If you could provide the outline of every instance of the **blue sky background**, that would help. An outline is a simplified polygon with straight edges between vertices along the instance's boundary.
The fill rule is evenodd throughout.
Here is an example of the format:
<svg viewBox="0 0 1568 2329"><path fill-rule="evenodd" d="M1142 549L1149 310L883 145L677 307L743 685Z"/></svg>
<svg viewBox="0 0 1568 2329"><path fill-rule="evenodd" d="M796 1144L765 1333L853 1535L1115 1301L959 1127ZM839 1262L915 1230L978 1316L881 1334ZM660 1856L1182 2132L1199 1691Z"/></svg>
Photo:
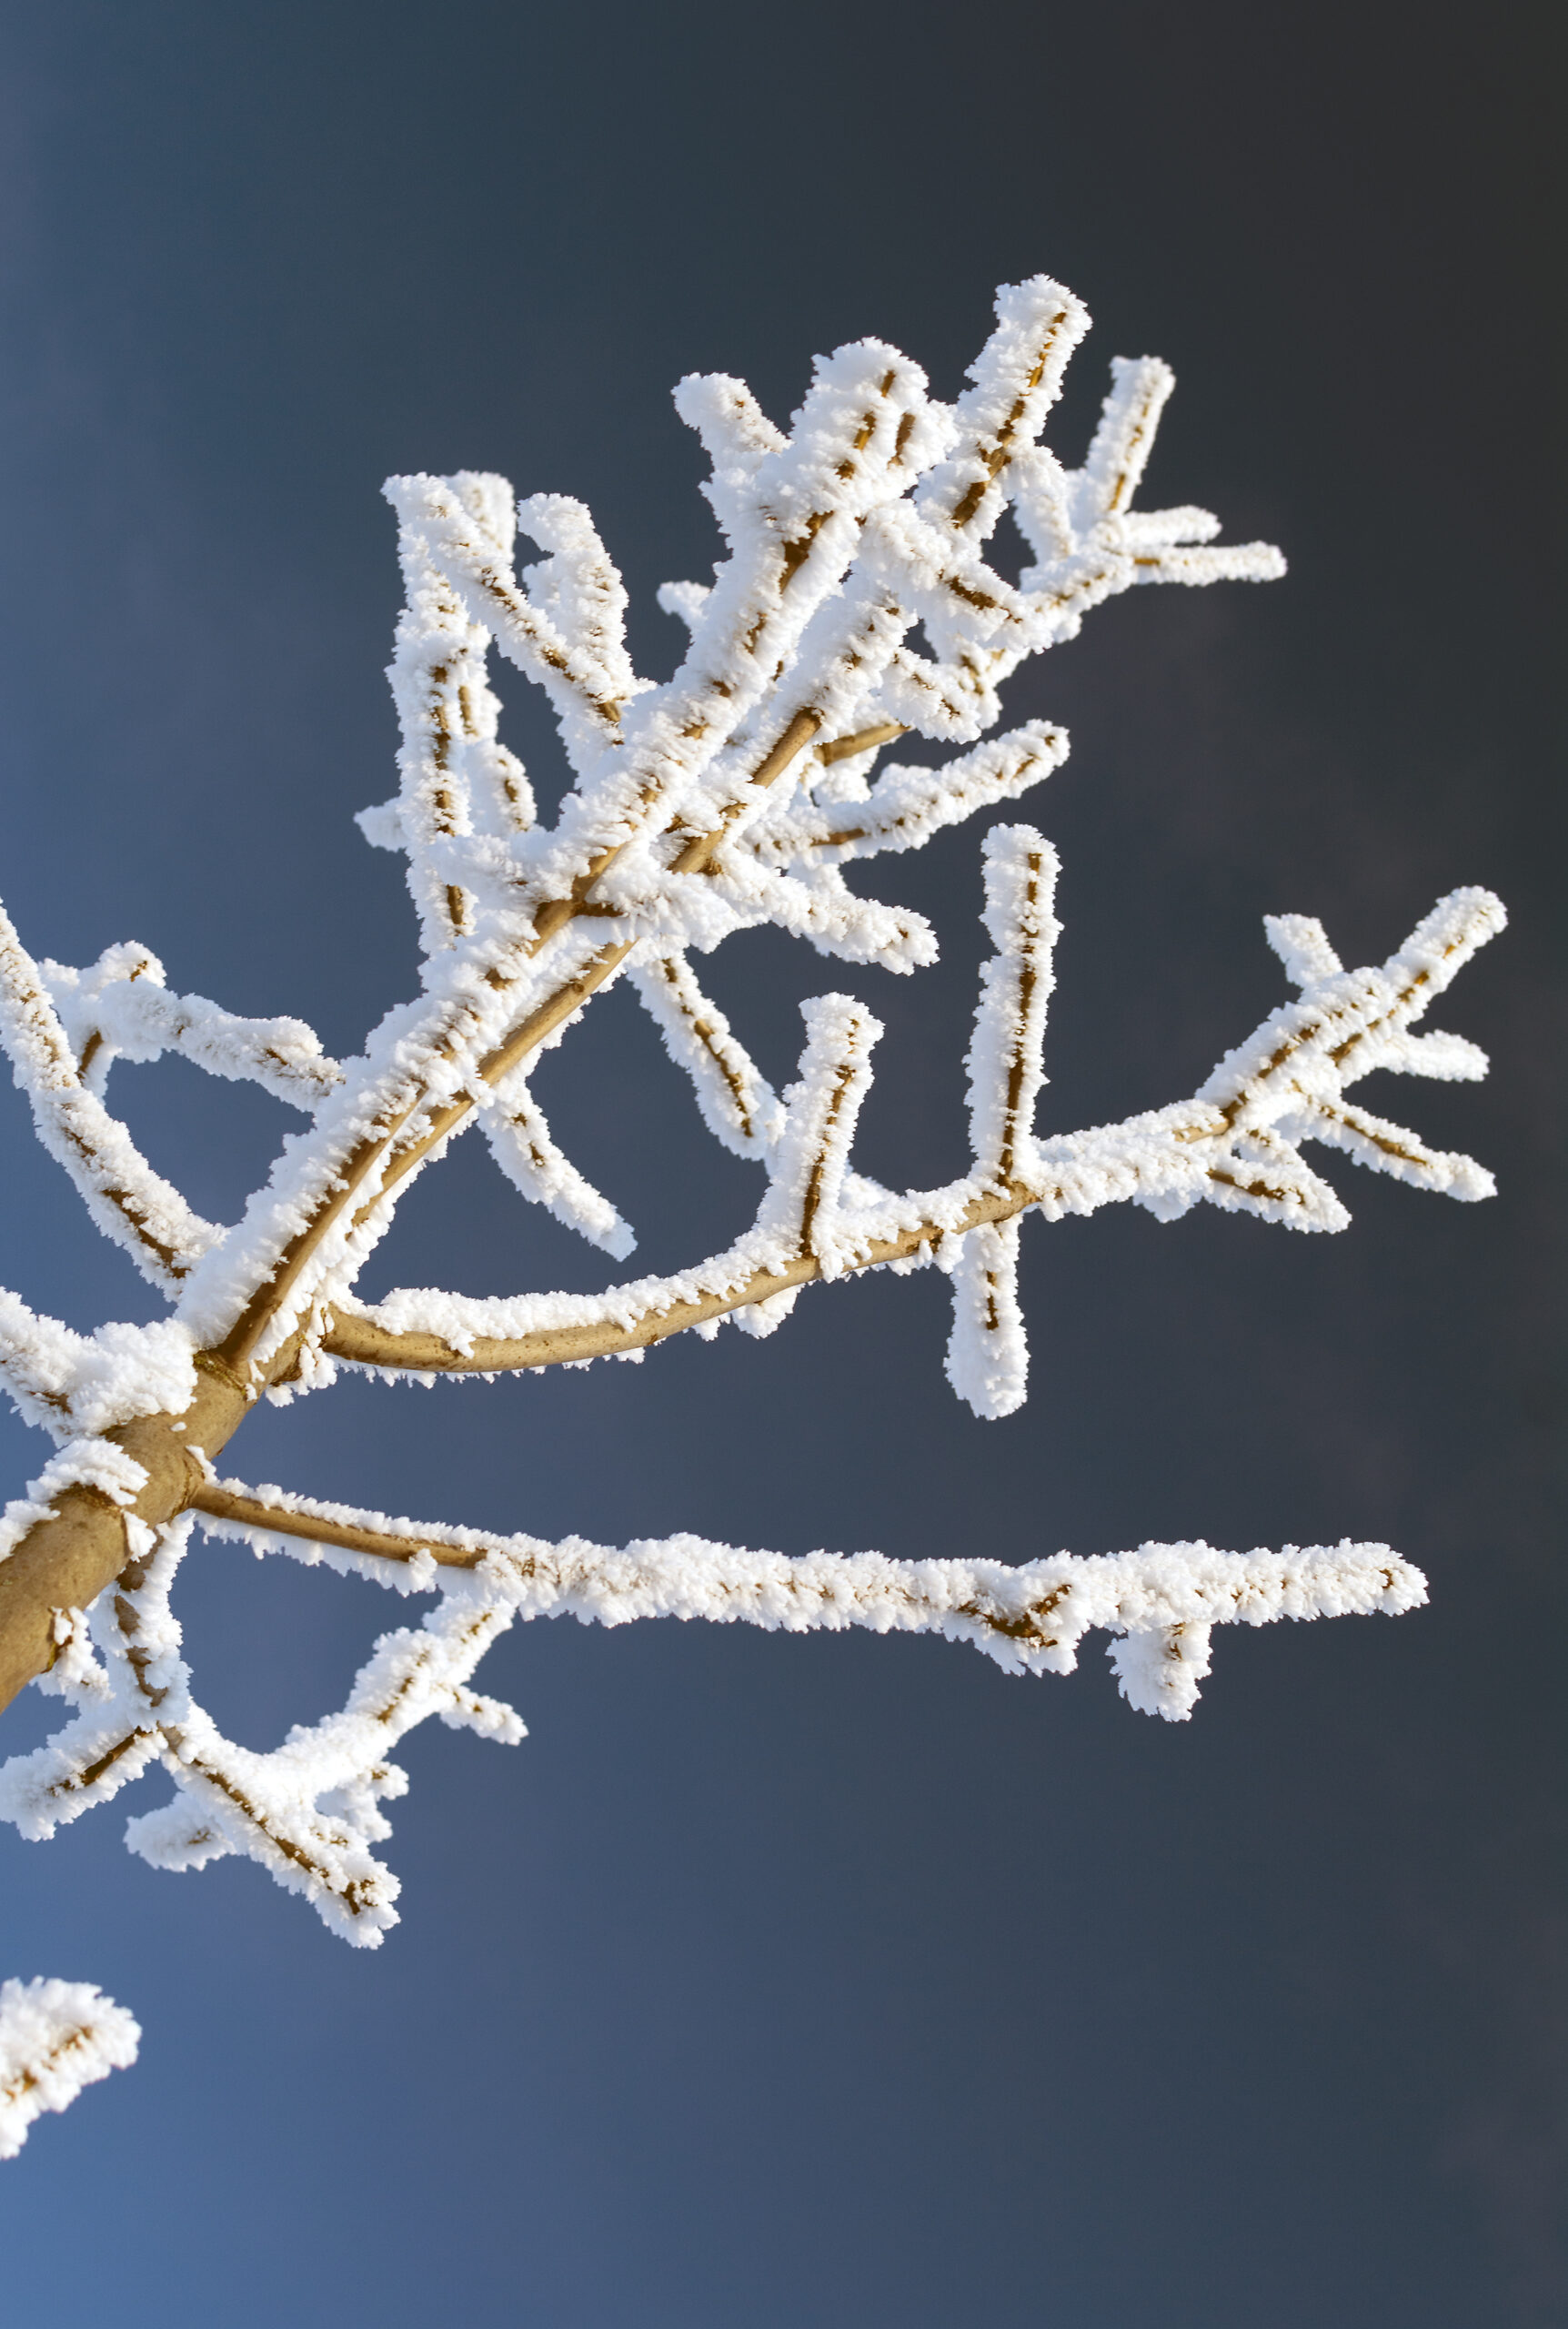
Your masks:
<svg viewBox="0 0 1568 2329"><path fill-rule="evenodd" d="M132 935L161 953L173 984L247 1012L297 1012L347 1052L416 976L401 872L349 821L394 784L386 664L398 589L384 474L479 466L588 501L634 591L633 650L659 676L679 644L653 588L708 570L718 545L668 388L688 369L735 370L782 417L820 349L872 332L908 348L950 396L988 329L993 285L1048 267L1096 315L1050 441L1078 458L1114 353L1166 355L1179 375L1144 499L1201 502L1291 557L1282 585L1135 594L1019 677L1009 711L1065 720L1073 758L1028 809L1065 858L1045 1124L1087 1124L1180 1095L1282 996L1261 914L1319 913L1348 961L1379 960L1456 882L1491 883L1514 916L1436 1015L1493 1053L1484 1086L1392 1085L1369 1101L1497 1169L1500 1200L1462 1208L1331 1164L1356 1220L1335 1240L1207 1215L1165 1229L1126 1209L1023 1234L1035 1387L1020 1417L981 1426L941 1378L945 1286L931 1275L815 1291L768 1344L680 1342L631 1366L426 1392L355 1385L246 1426L233 1469L397 1511L613 1540L685 1527L750 1544L1030 1556L1201 1534L1228 1547L1384 1537L1430 1572L1432 1607L1410 1618L1223 1635L1194 1721L1178 1729L1131 1714L1094 1644L1073 1679L1021 1683L942 1643L540 1624L507 1639L486 1673L531 1725L521 1749L418 1732L392 1844L405 1921L377 1956L350 1951L248 1865L175 1880L126 1855L115 1807L39 1849L0 1832L0 1971L95 1980L138 2013L145 2052L0 2171L7 2304L52 2327L487 2321L548 2329L1544 2329L1563 2317L1550 2131L1561 2089L1560 1575L1546 1471L1556 711L1543 660L1553 593L1544 12L1235 5L720 7L95 5L0 7L2 890L34 950L78 963ZM634 1218L652 1268L709 1251L750 1213L752 1176L712 1147L629 994L611 993L540 1076L566 1145ZM180 1606L206 1700L249 1744L331 1705L392 1608L366 1588L211 1547L191 1559ZM853 979L890 1026L861 1141L867 1170L919 1183L962 1169L962 1055L981 945L977 833L965 827L885 877L942 928L940 970ZM373 1282L588 1285L598 1265L463 1145L408 1201ZM5 1090L0 1278L76 1325L148 1313L129 1264L91 1236ZM200 1210L232 1217L291 1121L272 1102L173 1064L119 1071L117 1100ZM724 948L712 983L769 1074L793 1063L799 998L847 975L771 933ZM551 731L508 670L505 730L550 797ZM0 1441L19 1487L41 1444L7 1419ZM42 1701L6 1714L14 1746L41 1736Z"/></svg>

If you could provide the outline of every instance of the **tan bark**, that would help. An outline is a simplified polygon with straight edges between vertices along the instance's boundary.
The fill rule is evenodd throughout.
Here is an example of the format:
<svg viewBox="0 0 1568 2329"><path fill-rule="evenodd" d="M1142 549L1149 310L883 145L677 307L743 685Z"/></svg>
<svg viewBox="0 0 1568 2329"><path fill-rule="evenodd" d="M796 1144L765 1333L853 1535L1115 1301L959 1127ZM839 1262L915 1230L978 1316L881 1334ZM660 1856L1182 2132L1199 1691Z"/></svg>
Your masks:
<svg viewBox="0 0 1568 2329"><path fill-rule="evenodd" d="M909 731L904 722L885 721L821 745L817 755L824 766L829 766L844 758L851 757L895 740Z"/></svg>
<svg viewBox="0 0 1568 2329"><path fill-rule="evenodd" d="M417 1372L497 1372L573 1363L651 1346L677 1334L823 1276L818 1256L803 1250L780 1268L758 1271L736 1287L650 1311L628 1324L608 1318L543 1329L518 1337L477 1337L460 1353L433 1333L417 1330L397 1332L353 1314L333 1316L321 1346L330 1356L357 1363ZM1009 1218L1060 1191L1015 1185L1007 1190L990 1190L971 1201L950 1233L931 1223L917 1224L893 1238L869 1241L863 1256L845 1265L846 1273L910 1257L946 1235Z"/></svg>
<svg viewBox="0 0 1568 2329"><path fill-rule="evenodd" d="M771 786L812 740L821 724L820 715L813 710L804 710L797 713L749 780L751 786L762 790ZM729 827L740 813L740 803L734 802L726 812L725 822L711 832L693 838L672 862L670 870L678 873L699 872L707 868L715 851L726 836Z"/></svg>
<svg viewBox="0 0 1568 2329"><path fill-rule="evenodd" d="M126 1535L126 1511L156 1527L186 1507L205 1477L196 1452L211 1457L226 1443L246 1413L247 1400L236 1381L207 1364L200 1368L196 1396L184 1417L160 1416L137 1419L104 1435L144 1467L148 1479L131 1506L122 1508L100 1489L74 1486L56 1497L50 1517L37 1523L0 1567L0 1709L8 1704L25 1684L52 1666L55 1653L54 1621L56 1611L86 1608L125 1567L130 1556Z"/></svg>
<svg viewBox="0 0 1568 2329"><path fill-rule="evenodd" d="M204 1482L191 1497L189 1508L218 1518L398 1562L407 1562L427 1552L439 1566L474 1568L486 1558L485 1547L473 1549L453 1546L437 1538L370 1529L288 1507L284 1509L216 1483Z"/></svg>

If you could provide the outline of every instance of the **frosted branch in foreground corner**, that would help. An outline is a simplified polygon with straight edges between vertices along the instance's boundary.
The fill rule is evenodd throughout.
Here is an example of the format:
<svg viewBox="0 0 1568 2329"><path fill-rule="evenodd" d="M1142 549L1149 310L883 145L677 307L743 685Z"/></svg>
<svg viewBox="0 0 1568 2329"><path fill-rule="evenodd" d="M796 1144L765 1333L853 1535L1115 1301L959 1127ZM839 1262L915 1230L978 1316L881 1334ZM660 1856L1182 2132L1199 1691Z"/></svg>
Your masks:
<svg viewBox="0 0 1568 2329"><path fill-rule="evenodd" d="M141 2032L132 2015L90 1984L40 1978L26 1982L11 1978L0 1984L0 2159L14 2158L24 2145L30 2124L45 2111L63 2112L86 2085L136 2062Z"/></svg>

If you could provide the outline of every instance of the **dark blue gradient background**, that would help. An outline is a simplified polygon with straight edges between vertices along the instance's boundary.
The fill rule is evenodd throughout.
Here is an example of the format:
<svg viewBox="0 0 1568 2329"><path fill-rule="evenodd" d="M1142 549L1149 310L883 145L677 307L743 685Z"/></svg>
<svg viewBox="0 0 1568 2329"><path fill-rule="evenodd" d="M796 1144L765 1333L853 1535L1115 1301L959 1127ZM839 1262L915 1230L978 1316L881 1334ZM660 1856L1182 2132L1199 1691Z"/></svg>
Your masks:
<svg viewBox="0 0 1568 2329"><path fill-rule="evenodd" d="M1485 1086L1387 1085L1368 1099L1499 1171L1500 1200L1466 1209L1330 1164L1357 1218L1336 1240L1209 1215L1165 1229L1130 1210L1024 1233L1035 1390L1020 1417L982 1427L941 1379L945 1287L932 1276L815 1291L771 1342L680 1343L632 1367L427 1392L352 1386L246 1427L234 1468L393 1510L612 1539L685 1527L749 1543L1029 1556L1200 1533L1227 1547L1384 1537L1430 1571L1432 1608L1409 1618L1223 1635L1197 1718L1177 1729L1131 1714L1093 1644L1076 1679L1023 1683L941 1643L542 1624L508 1638L486 1671L533 1728L520 1751L420 1732L393 1843L406 1920L377 1956L350 1952L246 1864L176 1880L126 1856L116 1807L36 1849L4 1831L4 1971L96 1980L142 2019L145 2059L35 2132L0 2180L4 2317L58 2328L491 2322L548 2329L1513 2329L1564 2318L1553 2243L1560 1599L1546 1484L1553 714L1543 656L1553 580L1543 11L1151 5L671 6L55 4L3 7L3 892L33 948L76 963L128 935L154 944L176 985L252 1012L297 1011L349 1050L416 972L399 866L365 849L349 814L391 790L395 731L382 675L398 594L385 473L479 465L587 499L629 580L639 660L662 674L678 645L651 591L715 557L698 452L667 400L685 370L730 368L787 414L818 349L873 332L910 350L949 396L988 329L992 286L1048 267L1097 316L1051 439L1078 457L1113 352L1164 354L1180 376L1144 499L1201 502L1291 556L1282 585L1136 594L1019 678L1010 709L1067 721L1074 756L1030 808L1066 861L1045 1124L1085 1124L1181 1094L1283 994L1261 913L1317 912L1349 961L1380 960L1448 887L1492 883L1515 916L1437 1014L1493 1052ZM749 1214L754 1177L712 1148L628 994L609 995L540 1077L567 1145L637 1220L650 1267L707 1252ZM395 1606L364 1588L213 1547L191 1561L181 1605L204 1695L247 1742L327 1709ZM962 1169L962 1054L980 947L977 834L966 828L876 878L938 918L944 963L912 981L855 977L890 1027L861 1148L869 1170L919 1182ZM595 1284L595 1258L519 1205L476 1146L419 1185L374 1283ZM90 1235L6 1089L2 1278L77 1325L148 1313L129 1265ZM203 1209L232 1216L285 1129L274 1104L170 1064L118 1074L138 1135ZM725 948L712 981L770 1074L794 1060L799 997L848 975L769 934ZM551 797L551 736L512 673L507 730ZM19 1485L42 1445L8 1420L3 1451ZM13 1745L42 1735L32 1697L5 1719Z"/></svg>

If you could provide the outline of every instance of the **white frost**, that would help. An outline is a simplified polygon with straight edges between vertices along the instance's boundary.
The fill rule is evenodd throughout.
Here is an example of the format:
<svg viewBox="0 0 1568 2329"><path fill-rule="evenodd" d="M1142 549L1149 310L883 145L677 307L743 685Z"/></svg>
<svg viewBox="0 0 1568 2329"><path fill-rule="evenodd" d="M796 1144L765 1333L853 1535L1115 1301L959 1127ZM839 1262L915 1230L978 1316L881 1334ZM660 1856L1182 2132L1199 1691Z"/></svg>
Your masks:
<svg viewBox="0 0 1568 2329"><path fill-rule="evenodd" d="M26 1981L10 1978L0 1983L0 2159L16 2156L34 2121L45 2111L63 2112L86 2085L136 2062L141 2033L133 2015L90 1984L38 1978Z"/></svg>

